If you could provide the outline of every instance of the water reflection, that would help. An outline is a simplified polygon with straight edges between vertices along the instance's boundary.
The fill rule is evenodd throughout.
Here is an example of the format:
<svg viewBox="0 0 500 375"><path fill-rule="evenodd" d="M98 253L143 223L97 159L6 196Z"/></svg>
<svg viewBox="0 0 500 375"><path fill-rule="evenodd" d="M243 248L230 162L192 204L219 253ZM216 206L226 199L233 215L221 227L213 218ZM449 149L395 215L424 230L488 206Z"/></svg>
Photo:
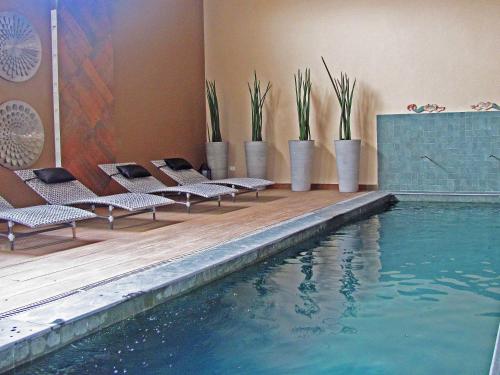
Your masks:
<svg viewBox="0 0 500 375"><path fill-rule="evenodd" d="M381 267L379 243L378 245L380 223L377 215L367 220L350 226L348 231L339 231L324 239L314 247L299 253L296 257L300 264L300 274L304 277L297 283L298 296L301 302L295 304L295 313L308 319L310 321L297 321L297 323L305 323L309 325L300 325L294 328L295 332L307 329L317 332L323 331L324 326L337 331L343 331L351 329L342 325L342 319L346 317L356 317L358 308L357 295L363 296L363 290L371 283L378 282ZM316 327L310 327L311 319L316 316ZM332 298L337 302L332 305Z"/></svg>
<svg viewBox="0 0 500 375"><path fill-rule="evenodd" d="M301 267L301 273L305 275L304 280L299 284L298 288L300 297L303 303L301 305L295 304L295 312L302 315L306 316L310 318L314 314L318 313L320 310L319 304L315 302L313 296L316 292L316 284L314 280L312 280L313 274L313 264L314 258L313 251L308 251L305 255L300 258L300 262L304 264Z"/></svg>

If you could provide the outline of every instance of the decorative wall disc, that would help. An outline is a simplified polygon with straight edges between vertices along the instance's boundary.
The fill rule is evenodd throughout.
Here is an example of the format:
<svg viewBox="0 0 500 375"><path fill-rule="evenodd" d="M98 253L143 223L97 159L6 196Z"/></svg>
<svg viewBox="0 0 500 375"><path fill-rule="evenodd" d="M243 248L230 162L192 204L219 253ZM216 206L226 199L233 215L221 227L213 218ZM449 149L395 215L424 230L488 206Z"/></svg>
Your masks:
<svg viewBox="0 0 500 375"><path fill-rule="evenodd" d="M30 79L38 70L41 60L42 49L40 39L30 22L22 15L12 12L0 12L0 77L13 82L21 82Z"/></svg>
<svg viewBox="0 0 500 375"><path fill-rule="evenodd" d="M37 161L43 149L44 141L44 130L42 122L37 112L29 105L21 101L14 100L5 102L0 105L0 165L12 169L19 169L28 167Z"/></svg>

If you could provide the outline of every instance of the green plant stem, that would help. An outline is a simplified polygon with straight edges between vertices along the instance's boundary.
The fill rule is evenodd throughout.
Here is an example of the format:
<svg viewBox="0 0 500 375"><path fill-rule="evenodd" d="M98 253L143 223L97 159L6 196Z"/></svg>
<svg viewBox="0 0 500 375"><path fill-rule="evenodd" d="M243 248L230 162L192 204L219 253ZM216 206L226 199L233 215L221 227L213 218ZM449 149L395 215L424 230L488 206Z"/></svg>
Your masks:
<svg viewBox="0 0 500 375"><path fill-rule="evenodd" d="M210 116L211 120L211 135L209 129L207 129L208 136L210 141L215 142L221 142L222 138L220 130L220 123L219 112L218 99L217 97L215 80L213 81L206 80L206 94L209 107Z"/></svg>
<svg viewBox="0 0 500 375"><path fill-rule="evenodd" d="M309 120L310 110L310 102L311 88L312 86L310 78L310 70L307 68L304 75L302 73L299 69L296 75L294 75L295 88L298 119L299 129L299 140L310 140L311 136Z"/></svg>
<svg viewBox="0 0 500 375"><path fill-rule="evenodd" d="M351 126L350 119L354 92L356 84L356 78L351 87L349 78L346 73L341 72L340 79L332 76L324 58L321 57L323 63L325 67L335 92L341 111L339 123L339 140L351 140Z"/></svg>
<svg viewBox="0 0 500 375"><path fill-rule="evenodd" d="M256 72L254 70L254 75L253 90L248 82L248 87L250 95L251 102L252 130L252 141L262 141L263 112L263 108L266 97L271 87L270 81L267 85L263 95L261 93L260 82L257 78Z"/></svg>

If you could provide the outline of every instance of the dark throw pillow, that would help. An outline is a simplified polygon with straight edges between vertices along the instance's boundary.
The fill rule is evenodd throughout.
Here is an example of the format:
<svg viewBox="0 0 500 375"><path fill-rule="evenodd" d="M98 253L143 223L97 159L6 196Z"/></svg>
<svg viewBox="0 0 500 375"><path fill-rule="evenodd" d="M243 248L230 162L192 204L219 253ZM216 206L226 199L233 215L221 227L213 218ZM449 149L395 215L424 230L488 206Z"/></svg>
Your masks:
<svg viewBox="0 0 500 375"><path fill-rule="evenodd" d="M72 181L76 178L69 172L63 168L55 167L57 168L50 168L38 169L33 171L36 176L43 182L48 184L52 184Z"/></svg>
<svg viewBox="0 0 500 375"><path fill-rule="evenodd" d="M120 165L116 167L120 173L120 174L129 179L145 177L147 177L151 176L151 175L148 170L147 170L143 167L140 165L133 164L129 164L127 165Z"/></svg>
<svg viewBox="0 0 500 375"><path fill-rule="evenodd" d="M168 159L164 159L166 166L167 166L171 169L176 171L181 170L186 170L191 169L193 168L191 164L186 160L182 158L170 158Z"/></svg>

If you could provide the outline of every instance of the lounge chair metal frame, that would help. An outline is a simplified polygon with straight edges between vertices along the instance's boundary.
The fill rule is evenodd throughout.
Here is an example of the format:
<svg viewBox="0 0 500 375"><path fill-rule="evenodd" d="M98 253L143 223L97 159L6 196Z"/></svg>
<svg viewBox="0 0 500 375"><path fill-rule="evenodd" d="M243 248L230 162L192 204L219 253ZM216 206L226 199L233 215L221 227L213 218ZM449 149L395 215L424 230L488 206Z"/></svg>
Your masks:
<svg viewBox="0 0 500 375"><path fill-rule="evenodd" d="M0 232L0 236L8 239L10 244L10 251L14 250L16 239L70 227L72 231L72 238L76 239L76 221L85 220L96 217L96 215L87 211L72 207L43 205L34 206L22 208L15 208L8 202L0 196L0 221L6 222L7 228L7 233ZM14 233L14 226L17 224L22 225L34 230L23 233Z"/></svg>
<svg viewBox="0 0 500 375"><path fill-rule="evenodd" d="M237 195L255 192L257 199L259 196L259 192L265 189L266 187L275 184L271 181L257 178L250 178L246 177L242 178L229 178L217 180L211 180L206 177L194 169L190 169L175 171L167 166L164 160L152 160L151 163L168 176L181 185L194 184L202 184L230 186L234 189L239 189Z"/></svg>
<svg viewBox="0 0 500 375"><path fill-rule="evenodd" d="M144 177L129 179L119 173L117 166L124 165L136 164L134 161L127 163L122 163L102 164L98 165L101 170L127 190L132 193L159 194L163 196L167 194L175 194L177 195L184 194L186 198L185 201L180 201L174 200L175 202L186 206L189 214L192 205L212 199L216 199L220 208L221 204L221 197L229 194L233 199L238 192L236 189L218 185L196 184L181 185L172 187L166 185L153 176ZM193 195L204 199L192 200Z"/></svg>
<svg viewBox="0 0 500 375"><path fill-rule="evenodd" d="M99 196L77 180L67 182L51 184L47 184L42 181L34 174L33 169L28 169L14 171L18 176L39 195L46 200L48 204L55 205L73 206L78 205L90 205L91 212L95 213L96 206L108 207L108 216L95 215L98 218L108 220L110 229L114 229L114 221L118 219L149 212L153 214L153 220L156 220L156 208L162 206L174 203L174 201L170 199L162 197L157 197L146 194L130 193L126 193L103 196ZM130 212L117 216L113 214L115 208L121 208Z"/></svg>

